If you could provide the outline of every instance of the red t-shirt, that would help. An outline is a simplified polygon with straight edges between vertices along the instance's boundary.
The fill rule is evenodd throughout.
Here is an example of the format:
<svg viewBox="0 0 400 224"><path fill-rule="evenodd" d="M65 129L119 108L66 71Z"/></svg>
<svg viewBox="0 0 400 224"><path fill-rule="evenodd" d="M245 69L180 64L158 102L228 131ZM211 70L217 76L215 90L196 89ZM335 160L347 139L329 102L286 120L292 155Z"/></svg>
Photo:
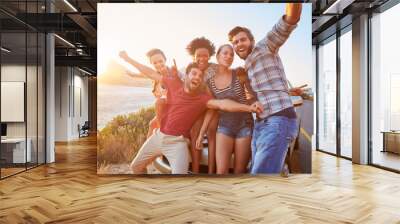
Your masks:
<svg viewBox="0 0 400 224"><path fill-rule="evenodd" d="M194 94L190 94L185 92L183 87L184 85L182 81L178 77L174 76L163 76L162 81L167 89L167 107L161 122L161 127L160 129L162 133L175 136L179 136L182 135L187 138L190 138L190 130L193 125L198 118L206 111L207 107L206 108L207 103L212 97L208 94L206 92Z"/></svg>

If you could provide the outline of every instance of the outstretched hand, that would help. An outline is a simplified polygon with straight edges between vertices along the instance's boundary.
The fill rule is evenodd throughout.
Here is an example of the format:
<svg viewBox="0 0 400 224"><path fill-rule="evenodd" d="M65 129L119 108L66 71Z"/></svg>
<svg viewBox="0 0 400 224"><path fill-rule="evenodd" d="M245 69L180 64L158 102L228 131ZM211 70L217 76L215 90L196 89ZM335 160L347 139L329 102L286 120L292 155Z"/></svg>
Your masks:
<svg viewBox="0 0 400 224"><path fill-rule="evenodd" d="M126 62L129 57L126 51L120 51L119 53L119 57L125 60Z"/></svg>
<svg viewBox="0 0 400 224"><path fill-rule="evenodd" d="M307 84L303 85L298 87L296 87L289 89L289 94L293 96L300 96L304 93L304 89L302 88L307 87Z"/></svg>
<svg viewBox="0 0 400 224"><path fill-rule="evenodd" d="M175 64L171 67L171 71L173 76L178 76L178 71L175 59L173 59L173 62Z"/></svg>

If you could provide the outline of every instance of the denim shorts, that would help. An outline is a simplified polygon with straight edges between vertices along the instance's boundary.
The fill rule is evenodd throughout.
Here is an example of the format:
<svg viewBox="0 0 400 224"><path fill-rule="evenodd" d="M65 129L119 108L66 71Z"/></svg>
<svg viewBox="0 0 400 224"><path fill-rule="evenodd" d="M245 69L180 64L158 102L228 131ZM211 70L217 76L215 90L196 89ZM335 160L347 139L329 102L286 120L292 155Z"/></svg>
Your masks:
<svg viewBox="0 0 400 224"><path fill-rule="evenodd" d="M235 130L231 128L220 125L219 125L217 129L217 133L220 133L228 136L234 138L240 138L252 136L252 127L250 126L245 126L239 129L240 130Z"/></svg>

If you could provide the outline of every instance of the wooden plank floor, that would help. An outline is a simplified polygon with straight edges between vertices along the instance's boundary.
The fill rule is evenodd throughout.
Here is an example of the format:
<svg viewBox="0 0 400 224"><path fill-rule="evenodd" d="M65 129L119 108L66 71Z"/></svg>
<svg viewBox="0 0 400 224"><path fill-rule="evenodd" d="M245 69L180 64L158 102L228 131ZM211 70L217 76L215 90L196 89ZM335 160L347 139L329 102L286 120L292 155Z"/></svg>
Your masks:
<svg viewBox="0 0 400 224"><path fill-rule="evenodd" d="M340 159L321 153L313 152L313 175L294 175L287 178L276 176L262 176L210 177L171 177L153 178L126 176L97 176L96 171L96 143L94 137L67 144L58 144L55 164L40 167L7 179L0 181L0 223L173 223L381 223L400 223L400 175L368 166L352 165L350 161Z"/></svg>

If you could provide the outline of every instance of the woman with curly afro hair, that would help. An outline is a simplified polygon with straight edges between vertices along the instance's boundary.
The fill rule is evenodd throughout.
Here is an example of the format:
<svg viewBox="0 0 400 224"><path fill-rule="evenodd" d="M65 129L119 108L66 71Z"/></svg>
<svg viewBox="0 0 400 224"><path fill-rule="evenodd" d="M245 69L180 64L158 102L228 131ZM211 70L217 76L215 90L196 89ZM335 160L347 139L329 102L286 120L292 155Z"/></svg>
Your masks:
<svg viewBox="0 0 400 224"><path fill-rule="evenodd" d="M204 37L201 37L193 39L186 48L188 52L192 57L194 62L195 62L199 65L201 70L204 71L208 70L209 64L209 60L215 53L215 47L213 43L211 41Z"/></svg>
<svg viewBox="0 0 400 224"><path fill-rule="evenodd" d="M211 41L204 37L199 37L194 39L187 45L186 49L190 56L192 56L194 62L198 64L200 69L204 72L204 79L205 83L212 77L214 76L218 69L218 65L214 63L210 63L209 60L215 53L215 46ZM215 157L216 141L216 131L218 123L218 113L213 113L215 114L209 124L207 132L208 146L208 173L215 173L216 167ZM200 168L201 150L196 150L196 140L198 137L204 118L204 116L198 119L192 128L191 133L191 144L192 166L192 173L198 173Z"/></svg>

